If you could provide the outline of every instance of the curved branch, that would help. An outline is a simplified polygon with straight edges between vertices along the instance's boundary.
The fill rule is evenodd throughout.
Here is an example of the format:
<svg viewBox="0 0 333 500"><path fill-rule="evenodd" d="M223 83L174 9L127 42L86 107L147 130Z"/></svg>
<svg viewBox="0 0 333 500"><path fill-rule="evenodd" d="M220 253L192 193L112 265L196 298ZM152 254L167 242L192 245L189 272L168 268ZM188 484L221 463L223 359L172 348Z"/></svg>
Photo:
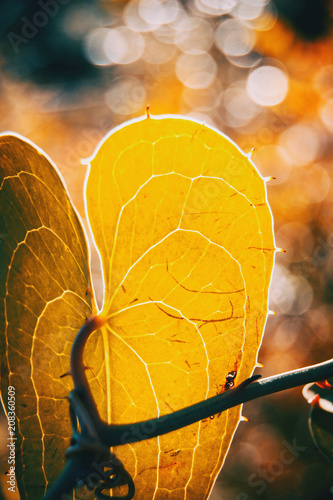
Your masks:
<svg viewBox="0 0 333 500"><path fill-rule="evenodd" d="M241 404L267 395L313 382L324 380L333 375L333 359L323 363L292 371L256 381L258 376L251 377L235 388L201 402L167 415L153 419L131 424L119 425L108 425L103 422L102 436L104 441L113 446L140 441L168 433L194 423Z"/></svg>
<svg viewBox="0 0 333 500"><path fill-rule="evenodd" d="M319 364L284 373L254 382L258 377L248 379L236 387L218 395L170 414L160 417L130 424L110 425L101 420L86 377L83 359L84 347L91 333L103 325L103 319L95 315L87 321L80 330L73 344L71 356L71 371L76 391L88 413L95 423L96 429L101 440L110 447L130 443L137 442L171 432L251 400L312 382L324 380L333 375L333 359Z"/></svg>
<svg viewBox="0 0 333 500"><path fill-rule="evenodd" d="M100 455L101 447L109 447L146 440L184 427L251 400L267 395L309 383L324 380L333 376L333 359L323 363L267 378L258 381L258 375L249 378L236 387L216 396L170 414L157 418L131 424L119 425L110 425L101 420L86 377L83 356L85 346L89 336L103 324L103 320L97 316L89 319L79 331L73 345L71 355L71 368L70 372L73 378L75 388L70 395L74 444L68 451L69 460L53 487L47 493L43 500L59 500L61 494L69 492L77 483L77 478L85 478L91 470L91 465L96 457ZM81 434L77 433L76 418L80 421Z"/></svg>
<svg viewBox="0 0 333 500"><path fill-rule="evenodd" d="M95 423L97 432L98 432L98 424L100 421L100 417L85 374L86 368L84 364L84 349L87 341L91 334L103 325L103 320L98 316L92 316L86 321L77 334L72 346L70 362L70 373L73 379L75 390L79 396L86 410L90 417Z"/></svg>

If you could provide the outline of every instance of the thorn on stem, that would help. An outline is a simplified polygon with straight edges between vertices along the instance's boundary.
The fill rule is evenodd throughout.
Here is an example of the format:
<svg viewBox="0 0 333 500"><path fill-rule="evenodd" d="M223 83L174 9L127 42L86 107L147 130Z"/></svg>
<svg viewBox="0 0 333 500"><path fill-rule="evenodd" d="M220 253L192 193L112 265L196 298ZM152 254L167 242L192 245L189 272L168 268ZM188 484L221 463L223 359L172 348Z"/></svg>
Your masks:
<svg viewBox="0 0 333 500"><path fill-rule="evenodd" d="M71 376L71 371L70 370L60 376L60 378L63 378L67 376Z"/></svg>
<svg viewBox="0 0 333 500"><path fill-rule="evenodd" d="M255 147L252 147L250 151L248 152L246 156L247 156L250 160L255 150Z"/></svg>
<svg viewBox="0 0 333 500"><path fill-rule="evenodd" d="M260 374L256 374L258 375L254 375L246 379L240 384L237 386L235 390L243 389L250 384L255 381L262 377L261 376Z"/></svg>

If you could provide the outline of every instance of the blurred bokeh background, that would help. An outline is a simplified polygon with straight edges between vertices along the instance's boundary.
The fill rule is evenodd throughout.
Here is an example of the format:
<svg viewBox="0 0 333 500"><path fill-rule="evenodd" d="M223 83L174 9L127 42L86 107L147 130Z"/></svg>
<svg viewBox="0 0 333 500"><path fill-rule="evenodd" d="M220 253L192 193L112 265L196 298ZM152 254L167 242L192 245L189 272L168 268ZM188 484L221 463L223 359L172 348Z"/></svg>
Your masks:
<svg viewBox="0 0 333 500"><path fill-rule="evenodd" d="M278 314L269 318L259 360L265 367L257 371L266 376L326 360L333 356L333 337L331 333L333 290L333 204L331 179L333 175L333 2L326 0L158 0L105 1L55 0L22 1L0 0L0 131L16 131L35 142L53 159L62 173L76 206L84 218L82 191L86 167L79 160L91 155L99 141L114 126L143 113L149 104L152 114L173 113L191 116L213 125L228 135L247 153L254 147L253 159L263 176L277 177L268 184L268 197L274 216L277 245L287 251L277 255L269 307ZM333 467L314 447L307 427L308 405L299 388L246 404L243 412L251 422L240 424L224 467L214 487L211 500L333 500ZM94 253L92 267L97 286L97 295L101 298L99 264ZM6 468L4 454L0 469ZM288 464L281 459L288 456Z"/></svg>

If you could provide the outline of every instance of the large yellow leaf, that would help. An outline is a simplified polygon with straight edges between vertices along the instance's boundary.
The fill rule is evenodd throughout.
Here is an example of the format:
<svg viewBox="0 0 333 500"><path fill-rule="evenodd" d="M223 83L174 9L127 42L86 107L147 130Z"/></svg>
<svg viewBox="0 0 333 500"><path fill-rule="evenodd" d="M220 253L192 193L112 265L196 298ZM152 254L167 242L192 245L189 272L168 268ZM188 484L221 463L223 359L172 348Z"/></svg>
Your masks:
<svg viewBox="0 0 333 500"><path fill-rule="evenodd" d="M102 314L106 321L101 337L99 356L105 363L106 382L105 391L94 392L102 416L114 424L134 422L167 414L204 399L224 390L228 373L236 370L236 384L250 376L254 368L267 314L267 298L275 251L270 210L267 204L264 182L251 162L232 142L215 130L191 120L172 117L139 119L116 130L105 140L92 160L86 186L87 213L102 262L105 285L105 294ZM207 498L222 464L240 416L239 407L170 434L117 448L116 453L134 479L137 499L203 500ZM143 429L142 434L149 439L149 429Z"/></svg>
<svg viewBox="0 0 333 500"><path fill-rule="evenodd" d="M88 254L85 237L80 222L56 169L44 155L30 143L14 135L0 136L0 259L0 322L1 390L4 406L6 407L8 386L15 387L17 424L15 430L16 474L22 500L37 500L43 496L47 486L55 481L65 462L64 454L68 446L72 431L69 418L68 403L65 399L72 387L70 377L60 378L69 368L69 357L72 343L85 318L91 316L92 306L90 297L86 292L89 287Z"/></svg>

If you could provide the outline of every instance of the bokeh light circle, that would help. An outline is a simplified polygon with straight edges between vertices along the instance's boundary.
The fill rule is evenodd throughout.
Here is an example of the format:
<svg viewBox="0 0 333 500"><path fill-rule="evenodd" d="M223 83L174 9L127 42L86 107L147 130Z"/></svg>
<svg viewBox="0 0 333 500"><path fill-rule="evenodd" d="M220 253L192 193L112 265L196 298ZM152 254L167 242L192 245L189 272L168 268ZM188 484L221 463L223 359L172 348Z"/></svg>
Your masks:
<svg viewBox="0 0 333 500"><path fill-rule="evenodd" d="M329 98L324 104L321 108L320 111L320 117L323 123L330 133L333 133L333 98Z"/></svg>
<svg viewBox="0 0 333 500"><path fill-rule="evenodd" d="M215 32L215 44L222 53L231 56L237 56L235 57L243 56L249 53L253 47L255 42L255 36L253 31L240 22L235 19L229 19L221 21Z"/></svg>
<svg viewBox="0 0 333 500"><path fill-rule="evenodd" d="M267 0L240 0L233 10L233 15L239 19L246 21L251 21L256 19L261 16L266 4L267 4Z"/></svg>
<svg viewBox="0 0 333 500"><path fill-rule="evenodd" d="M320 152L321 139L320 138L320 131L310 123L299 123L285 130L281 135L279 139L280 145L285 148L289 155L294 166L303 166L315 160Z"/></svg>
<svg viewBox="0 0 333 500"><path fill-rule="evenodd" d="M123 26L114 29L110 29L107 34L104 41L104 51L111 64L129 64L139 59L143 53L145 44L143 36L135 31Z"/></svg>
<svg viewBox="0 0 333 500"><path fill-rule="evenodd" d="M309 282L304 276L293 274L285 267L280 265L276 265L273 273L273 277L270 292L270 306L279 313L298 315L302 314L310 308L314 296L312 287Z"/></svg>
<svg viewBox="0 0 333 500"><path fill-rule="evenodd" d="M177 0L169 0L165 1L157 0L140 0L138 8L138 12L140 16L147 24L158 25L169 23L173 21L176 17L178 13L179 8Z"/></svg>
<svg viewBox="0 0 333 500"><path fill-rule="evenodd" d="M179 80L186 86L193 89L205 88L211 85L215 78L217 70L217 66L215 61L211 55L207 53L195 55L187 54L181 54L178 58L176 64L176 74Z"/></svg>
<svg viewBox="0 0 333 500"><path fill-rule="evenodd" d="M136 112L143 107L146 97L146 92L139 79L132 77L124 78L120 78L115 81L110 89L105 93L105 101L112 112L121 115L128 115Z"/></svg>
<svg viewBox="0 0 333 500"><path fill-rule="evenodd" d="M249 97L245 90L244 85L240 85L238 81L237 83L230 86L224 93L224 103L227 114L226 118L228 122L231 126L241 126L245 125L249 122L259 113L261 108L256 105Z"/></svg>
<svg viewBox="0 0 333 500"><path fill-rule="evenodd" d="M174 37L175 43L181 51L190 54L199 54L209 51L214 41L214 32L211 25L208 21L192 16L193 17L184 17L182 22L177 23L177 29Z"/></svg>
<svg viewBox="0 0 333 500"><path fill-rule="evenodd" d="M145 44L145 48L142 57L143 61L149 64L163 64L168 62L173 59L178 49L172 44L164 43L160 41L152 34L147 33L145 36L146 40Z"/></svg>
<svg viewBox="0 0 333 500"><path fill-rule="evenodd" d="M251 99L257 104L264 106L273 106L282 102L286 96L288 89L288 78L282 70L274 66L266 65L268 66L261 66L253 70L249 75L247 82L247 92Z"/></svg>
<svg viewBox="0 0 333 500"><path fill-rule="evenodd" d="M237 0L195 0L195 5L197 9L205 14L216 16L227 14L231 12L233 8L237 5Z"/></svg>
<svg viewBox="0 0 333 500"><path fill-rule="evenodd" d="M104 50L104 46L105 40L109 32L108 28L97 28L89 33L84 40L84 52L86 56L91 63L97 66L109 66L111 63Z"/></svg>

